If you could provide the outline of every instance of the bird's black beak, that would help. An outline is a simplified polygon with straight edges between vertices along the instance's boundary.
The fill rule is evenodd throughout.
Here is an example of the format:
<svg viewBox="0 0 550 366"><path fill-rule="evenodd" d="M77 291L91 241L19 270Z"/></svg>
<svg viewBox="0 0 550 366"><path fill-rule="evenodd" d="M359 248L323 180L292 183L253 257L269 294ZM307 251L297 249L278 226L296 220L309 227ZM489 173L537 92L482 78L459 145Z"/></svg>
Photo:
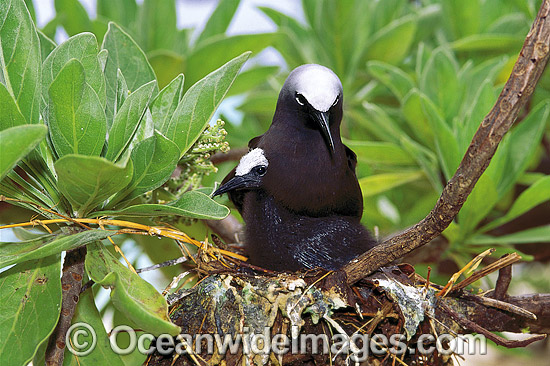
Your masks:
<svg viewBox="0 0 550 366"><path fill-rule="evenodd" d="M231 179L224 184L219 187L212 195L212 197L226 193L234 190L243 189L249 189L256 188L260 187L261 182L260 178L256 175L252 174L246 174L241 176L236 176Z"/></svg>
<svg viewBox="0 0 550 366"><path fill-rule="evenodd" d="M334 145L329 125L329 112L324 112L314 111L313 116L319 125L324 138L329 148L331 153L334 152Z"/></svg>

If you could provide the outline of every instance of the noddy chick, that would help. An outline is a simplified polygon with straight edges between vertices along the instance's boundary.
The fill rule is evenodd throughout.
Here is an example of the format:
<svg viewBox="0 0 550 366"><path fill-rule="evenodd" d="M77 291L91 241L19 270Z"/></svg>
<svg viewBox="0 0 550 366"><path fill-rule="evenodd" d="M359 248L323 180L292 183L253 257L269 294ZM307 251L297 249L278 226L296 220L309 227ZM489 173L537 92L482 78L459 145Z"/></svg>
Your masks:
<svg viewBox="0 0 550 366"><path fill-rule="evenodd" d="M358 255L375 246L376 242L360 222L363 209L362 195L355 172L356 155L342 143L340 135L343 99L341 82L331 70L323 66L310 64L301 66L292 71L282 87L271 126L266 133L251 140L249 144L250 151L224 180L214 195L229 193L230 198L245 220L245 242L251 264L277 271L319 267L327 269L337 269Z"/></svg>

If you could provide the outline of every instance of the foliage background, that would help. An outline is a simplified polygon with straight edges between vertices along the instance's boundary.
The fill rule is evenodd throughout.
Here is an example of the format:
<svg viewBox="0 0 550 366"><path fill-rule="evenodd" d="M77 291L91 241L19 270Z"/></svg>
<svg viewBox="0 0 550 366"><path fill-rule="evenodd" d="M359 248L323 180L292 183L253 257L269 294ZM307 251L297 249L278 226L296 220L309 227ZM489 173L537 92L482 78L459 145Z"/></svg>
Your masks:
<svg viewBox="0 0 550 366"><path fill-rule="evenodd" d="M161 89L180 73L185 75L182 93L213 70L246 51L252 51L253 55L231 88L221 109L231 148L244 147L250 138L263 133L270 123L278 92L289 70L303 63L320 63L333 69L344 83L345 117L342 132L347 144L359 155L358 171L365 202L364 224L382 237L403 229L424 217L433 206L446 181L453 174L479 123L492 106L510 72L518 51L540 4L537 0L473 0L468 2L447 0L323 1L303 0L295 13L280 12L270 1L258 8L275 30L262 33L243 32L229 35L227 31L247 1L225 0L217 2L203 29L179 28L176 7L185 9L187 2L145 0L138 5L133 0L95 1L95 18L77 0L55 0L55 17L41 28L43 43L84 32L93 32L101 45L110 21L114 21L132 37L144 52ZM424 275L429 264L433 269L432 280L442 282L477 254L490 247L498 249L494 256L518 250L527 262L517 268L513 281L518 291L549 292L550 223L550 126L548 122L550 89L550 76L546 71L531 101L503 143L455 222L444 232L443 238L407 259L416 264L417 271ZM123 251L144 266L143 252L154 264L178 256L179 250L170 240L140 237L123 244ZM211 186L220 181L236 162L220 165L216 174L193 170L186 178L196 184ZM28 221L29 211L3 207L0 220L6 223ZM204 223L177 222L176 226L196 238L204 238L208 232ZM169 268L157 273L158 289L182 268ZM125 322L124 316L108 306L99 308L114 315L112 323ZM26 1L32 14L41 12L39 2ZM475 285L491 288L492 282Z"/></svg>

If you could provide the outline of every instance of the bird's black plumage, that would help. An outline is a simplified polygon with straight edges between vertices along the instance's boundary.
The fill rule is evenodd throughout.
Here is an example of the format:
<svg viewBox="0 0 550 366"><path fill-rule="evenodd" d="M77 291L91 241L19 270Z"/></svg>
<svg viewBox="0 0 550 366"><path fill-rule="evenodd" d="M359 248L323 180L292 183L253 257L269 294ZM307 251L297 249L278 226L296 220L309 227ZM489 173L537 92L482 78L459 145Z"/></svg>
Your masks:
<svg viewBox="0 0 550 366"><path fill-rule="evenodd" d="M342 87L338 77L330 70L320 65L303 65L294 70L287 79L280 93L272 124L264 134L251 140L249 144L250 152L224 180L215 195L227 192L245 220L245 241L251 264L274 270L292 270L317 267L335 269L374 246L376 242L360 222L363 209L362 195L355 172L356 155L341 142L340 129L343 102Z"/></svg>

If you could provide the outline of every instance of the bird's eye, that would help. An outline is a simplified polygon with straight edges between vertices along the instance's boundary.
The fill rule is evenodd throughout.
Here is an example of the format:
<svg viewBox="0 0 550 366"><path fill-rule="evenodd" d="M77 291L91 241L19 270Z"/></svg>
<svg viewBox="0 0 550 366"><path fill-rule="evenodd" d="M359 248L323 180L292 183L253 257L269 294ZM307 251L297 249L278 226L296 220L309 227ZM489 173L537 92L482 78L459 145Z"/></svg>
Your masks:
<svg viewBox="0 0 550 366"><path fill-rule="evenodd" d="M257 174L261 176L265 175L266 173L266 167L262 165L257 167L256 166L256 170L255 168Z"/></svg>
<svg viewBox="0 0 550 366"><path fill-rule="evenodd" d="M339 95L338 95L335 100L332 106L333 107L338 104L339 100Z"/></svg>
<svg viewBox="0 0 550 366"><path fill-rule="evenodd" d="M296 98L295 98L298 104L301 104L299 105L304 106L307 102L307 101L303 95L299 93L296 93Z"/></svg>

